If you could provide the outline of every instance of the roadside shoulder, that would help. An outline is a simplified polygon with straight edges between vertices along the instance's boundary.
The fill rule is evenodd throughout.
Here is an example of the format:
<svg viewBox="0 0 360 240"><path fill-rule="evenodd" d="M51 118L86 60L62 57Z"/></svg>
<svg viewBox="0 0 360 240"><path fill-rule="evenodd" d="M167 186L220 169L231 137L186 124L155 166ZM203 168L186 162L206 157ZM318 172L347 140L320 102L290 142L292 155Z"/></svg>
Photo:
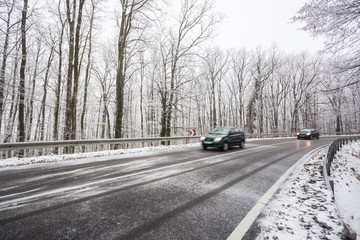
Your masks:
<svg viewBox="0 0 360 240"><path fill-rule="evenodd" d="M326 187L321 171L326 148L323 148L313 152L305 160L300 163L263 210L257 221L261 231L257 239L292 239L308 239L309 237L313 239L341 239L343 228L332 193Z"/></svg>

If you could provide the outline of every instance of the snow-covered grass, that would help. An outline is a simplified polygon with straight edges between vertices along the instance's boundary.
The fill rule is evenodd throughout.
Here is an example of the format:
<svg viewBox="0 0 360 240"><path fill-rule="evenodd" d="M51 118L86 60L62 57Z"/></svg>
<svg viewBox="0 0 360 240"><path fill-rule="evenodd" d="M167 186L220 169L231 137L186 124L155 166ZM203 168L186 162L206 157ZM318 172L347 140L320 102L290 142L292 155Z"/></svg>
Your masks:
<svg viewBox="0 0 360 240"><path fill-rule="evenodd" d="M354 142L346 145L336 153L332 166L331 177L335 184L335 191L333 196L331 190L327 189L321 172L323 159L326 155L325 148L315 153L298 166L293 173L282 186L278 192L263 210L259 222L261 228L261 232L257 239L340 239L344 237L343 233L344 229L342 224L342 220L348 224L359 235L360 220L359 216L360 210L360 206L359 202L360 196L360 142Z"/></svg>
<svg viewBox="0 0 360 240"><path fill-rule="evenodd" d="M4 159L0 159L0 168L15 166L33 165L35 164L52 163L66 161L80 159L99 157L112 156L127 154L136 153L149 152L174 149L181 148L199 146L199 143L193 143L189 144L177 145L162 146L164 145L158 146L128 149L110 150L96 152L80 153L71 154L55 155L35 156L37 157L18 158L16 157Z"/></svg>
<svg viewBox="0 0 360 240"><path fill-rule="evenodd" d="M341 150L337 152L334 158L333 163L331 166L331 177L334 181L334 190L335 200L339 210L340 216L346 225L348 225L351 229L357 233L358 239L360 239L360 141L352 142L343 146Z"/></svg>

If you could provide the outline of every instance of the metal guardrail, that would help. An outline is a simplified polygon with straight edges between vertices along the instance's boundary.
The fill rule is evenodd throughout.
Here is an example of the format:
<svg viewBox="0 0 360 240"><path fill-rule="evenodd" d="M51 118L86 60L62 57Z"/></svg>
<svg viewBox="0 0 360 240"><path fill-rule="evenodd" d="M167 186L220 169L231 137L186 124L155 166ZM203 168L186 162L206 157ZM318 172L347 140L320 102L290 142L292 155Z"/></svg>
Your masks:
<svg viewBox="0 0 360 240"><path fill-rule="evenodd" d="M257 138L274 137L295 137L298 135L295 133L269 133L265 134L246 134L246 138ZM360 132L343 132L339 133L333 132L321 132L320 134L320 138L322 136L332 136L337 135L335 136L348 135L359 135L360 133Z"/></svg>
<svg viewBox="0 0 360 240"><path fill-rule="evenodd" d="M329 146L327 150L326 156L323 162L323 176L328 189L331 190L333 195L334 195L334 181L330 179L331 169L331 165L333 161L334 157L336 153L343 145L353 141L358 141L360 140L360 136L354 136L352 137L340 138L333 141ZM344 232L347 237L351 239L357 239L356 232L351 229L348 225L343 222L343 227L344 225L345 232Z"/></svg>
<svg viewBox="0 0 360 240"><path fill-rule="evenodd" d="M156 143L178 141L178 140L187 142L192 139L199 139L201 136L176 136L172 137L163 137L141 138L129 138L107 139L78 140L47 141L37 142L26 142L4 143L0 144L0 158L7 158L15 156L20 157L18 152L28 150L23 156L33 156L53 154L71 153L82 152L91 152L98 151L115 149L114 146L122 144L119 148L128 148L125 144L138 143L142 143L149 142ZM29 154L32 149L34 151ZM90 146L96 146L92 148ZM69 151L69 149L73 149Z"/></svg>
<svg viewBox="0 0 360 240"><path fill-rule="evenodd" d="M113 145L125 143L130 143L135 142L139 143L150 142L173 141L174 140L185 140L197 138L200 138L200 136L179 136L177 137L165 137L143 138L132 138L110 139L105 139L83 140L73 140L55 141L33 142L26 142L6 143L0 144L0 151L17 150L42 148L65 147L85 146L88 145L107 145L105 144Z"/></svg>

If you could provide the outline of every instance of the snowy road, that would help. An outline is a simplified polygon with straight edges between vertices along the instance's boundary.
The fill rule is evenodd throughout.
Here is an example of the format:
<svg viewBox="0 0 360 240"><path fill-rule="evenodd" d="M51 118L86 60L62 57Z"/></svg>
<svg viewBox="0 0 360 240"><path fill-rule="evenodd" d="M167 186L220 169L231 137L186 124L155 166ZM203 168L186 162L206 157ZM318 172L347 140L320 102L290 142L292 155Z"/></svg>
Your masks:
<svg viewBox="0 0 360 240"><path fill-rule="evenodd" d="M211 149L204 151L200 147L175 149L156 152L129 154L117 156L87 159L31 166L6 168L0 169L0 239L214 239L226 239L261 197L279 178L284 172L305 154L318 147L330 143L334 138L323 137L318 140L307 140L285 139L248 141L244 149L234 148L227 152ZM256 229L249 235L251 239L257 234Z"/></svg>

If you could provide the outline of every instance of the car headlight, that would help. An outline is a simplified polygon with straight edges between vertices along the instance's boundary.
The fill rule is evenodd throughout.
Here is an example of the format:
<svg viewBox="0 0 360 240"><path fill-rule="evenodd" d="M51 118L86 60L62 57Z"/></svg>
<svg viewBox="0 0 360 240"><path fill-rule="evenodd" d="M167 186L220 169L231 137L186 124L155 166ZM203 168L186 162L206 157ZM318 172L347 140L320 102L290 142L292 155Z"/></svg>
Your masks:
<svg viewBox="0 0 360 240"><path fill-rule="evenodd" d="M223 139L221 137L220 138L216 138L215 137L214 142L219 142Z"/></svg>
<svg viewBox="0 0 360 240"><path fill-rule="evenodd" d="M200 136L200 141L206 140L205 139L205 137L203 135L201 138Z"/></svg>
<svg viewBox="0 0 360 240"><path fill-rule="evenodd" d="M305 134L308 136L312 134L310 133Z"/></svg>
<svg viewBox="0 0 360 240"><path fill-rule="evenodd" d="M299 133L298 131L297 135L301 134Z"/></svg>

